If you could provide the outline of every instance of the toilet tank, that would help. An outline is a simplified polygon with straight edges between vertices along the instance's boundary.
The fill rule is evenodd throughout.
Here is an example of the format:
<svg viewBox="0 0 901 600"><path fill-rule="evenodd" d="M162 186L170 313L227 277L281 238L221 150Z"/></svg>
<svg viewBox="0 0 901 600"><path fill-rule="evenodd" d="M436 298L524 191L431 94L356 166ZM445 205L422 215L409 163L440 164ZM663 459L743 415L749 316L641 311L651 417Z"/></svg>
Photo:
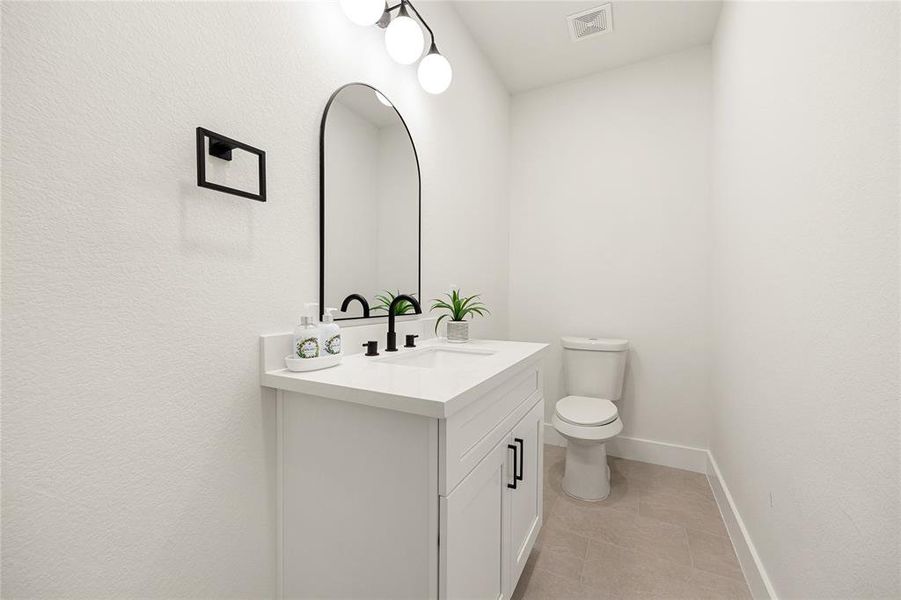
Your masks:
<svg viewBox="0 0 901 600"><path fill-rule="evenodd" d="M575 337L563 337L561 341L563 348L563 358L566 393L572 395L602 398L615 402L621 398L629 344L627 340L619 339Z"/></svg>

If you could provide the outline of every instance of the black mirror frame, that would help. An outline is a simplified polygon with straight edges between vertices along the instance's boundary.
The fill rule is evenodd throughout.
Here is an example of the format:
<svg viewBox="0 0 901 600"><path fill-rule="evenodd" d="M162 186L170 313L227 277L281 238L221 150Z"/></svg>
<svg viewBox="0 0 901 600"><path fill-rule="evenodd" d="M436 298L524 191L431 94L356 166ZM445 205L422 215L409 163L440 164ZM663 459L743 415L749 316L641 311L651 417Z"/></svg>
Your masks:
<svg viewBox="0 0 901 600"><path fill-rule="evenodd" d="M330 107L340 92L351 86L364 86L382 95L387 99L386 95L372 85L361 82L351 82L341 86L332 93L325 106L320 126L319 152L320 164L320 242L319 255L320 269L319 292L319 319L323 319L325 308L325 221L326 217L325 208L326 187L325 176L325 138L326 124ZM417 225L418 230L417 241L417 297L422 303L421 290L422 256L422 212L421 208L422 194L421 168L416 147L408 126L403 117L394 104L389 98L391 105L404 127L412 146L417 170L417 191L418 201L417 208L418 212ZM355 320L385 318L387 315L374 315L367 317L335 317L335 320ZM357 290L349 290L348 293L355 293Z"/></svg>

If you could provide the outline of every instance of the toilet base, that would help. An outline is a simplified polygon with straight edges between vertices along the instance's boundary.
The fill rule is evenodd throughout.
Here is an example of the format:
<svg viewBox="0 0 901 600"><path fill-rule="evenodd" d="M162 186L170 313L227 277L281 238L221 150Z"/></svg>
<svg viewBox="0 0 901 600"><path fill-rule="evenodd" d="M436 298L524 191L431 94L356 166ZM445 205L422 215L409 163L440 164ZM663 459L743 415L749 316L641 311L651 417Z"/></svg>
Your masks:
<svg viewBox="0 0 901 600"><path fill-rule="evenodd" d="M610 471L607 461L606 444L595 442L586 443L568 438L566 447L565 470L562 487L564 492L571 497L585 501L600 501L606 499L610 492Z"/></svg>

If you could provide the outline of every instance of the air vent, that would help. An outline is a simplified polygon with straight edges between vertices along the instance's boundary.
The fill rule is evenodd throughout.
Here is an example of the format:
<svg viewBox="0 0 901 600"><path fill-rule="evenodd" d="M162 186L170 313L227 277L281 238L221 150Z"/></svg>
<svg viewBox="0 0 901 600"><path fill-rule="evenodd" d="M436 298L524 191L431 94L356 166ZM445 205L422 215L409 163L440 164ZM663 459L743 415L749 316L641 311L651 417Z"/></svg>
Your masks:
<svg viewBox="0 0 901 600"><path fill-rule="evenodd" d="M580 41L605 34L613 30L613 26L611 5L610 3L574 14L567 17L571 37L573 41Z"/></svg>

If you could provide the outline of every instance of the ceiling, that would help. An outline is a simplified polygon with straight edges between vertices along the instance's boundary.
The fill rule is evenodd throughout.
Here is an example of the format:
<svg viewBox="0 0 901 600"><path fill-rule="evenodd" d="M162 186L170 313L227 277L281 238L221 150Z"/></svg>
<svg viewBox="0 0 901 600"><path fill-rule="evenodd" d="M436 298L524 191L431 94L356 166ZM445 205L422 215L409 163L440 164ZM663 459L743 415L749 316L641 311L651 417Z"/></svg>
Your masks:
<svg viewBox="0 0 901 600"><path fill-rule="evenodd" d="M672 0L668 1L616 0L611 1L613 28L611 32L577 42L571 41L566 19L568 15L605 4L604 0L590 2L562 0L455 0L454 6L475 40L509 90L516 93L576 78L711 42L721 8L720 0Z"/></svg>

